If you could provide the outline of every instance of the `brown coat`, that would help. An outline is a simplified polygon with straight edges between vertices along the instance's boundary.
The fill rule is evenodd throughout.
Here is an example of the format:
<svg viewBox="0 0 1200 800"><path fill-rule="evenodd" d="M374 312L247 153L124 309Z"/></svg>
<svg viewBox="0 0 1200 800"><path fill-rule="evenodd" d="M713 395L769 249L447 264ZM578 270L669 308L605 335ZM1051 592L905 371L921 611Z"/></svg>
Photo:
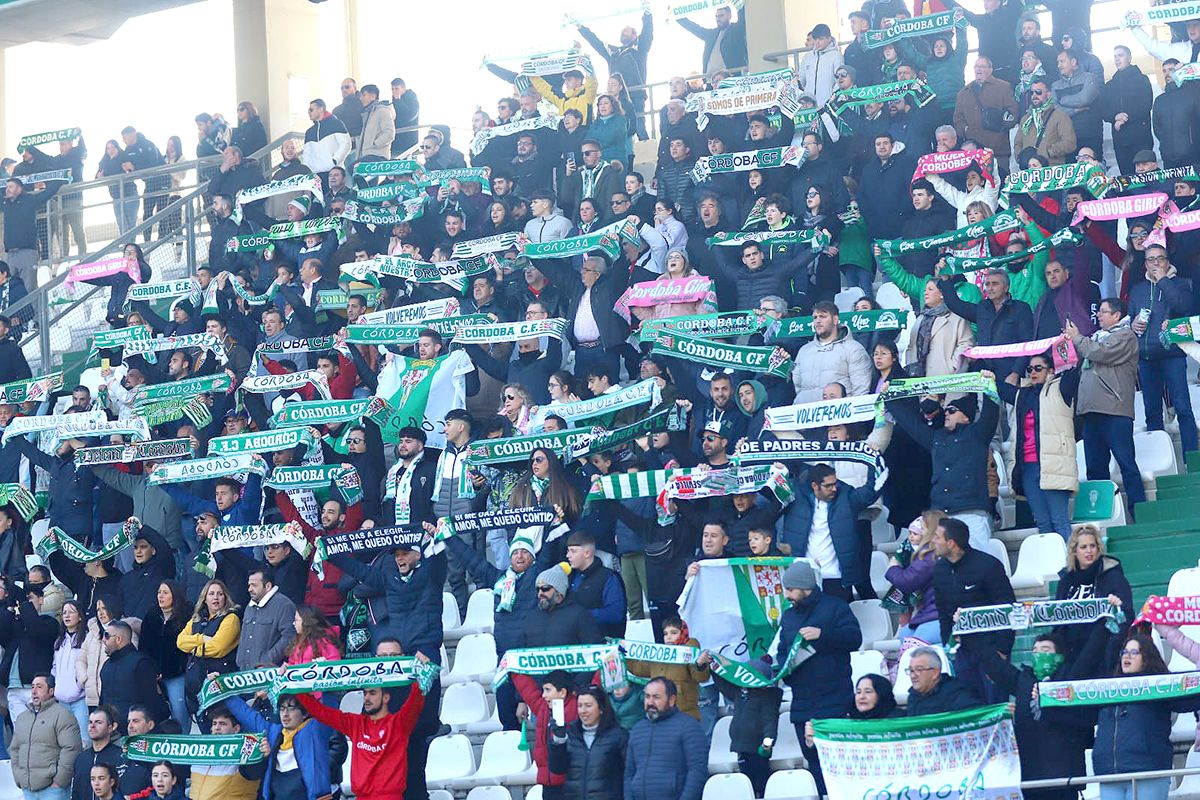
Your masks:
<svg viewBox="0 0 1200 800"><path fill-rule="evenodd" d="M953 374L965 371L966 361L962 354L976 343L969 322L956 314L951 313L936 317L933 323L930 348L925 360L924 368L926 377ZM911 333L906 356L906 363L913 363L917 357L917 336L916 331L920 324L920 316L916 315L911 324Z"/></svg>
<svg viewBox="0 0 1200 800"><path fill-rule="evenodd" d="M1023 130L1023 125L1018 125L1012 147L1013 152L1019 155L1025 147L1035 147L1040 155L1045 159L1047 165L1060 165L1065 163L1067 158L1073 154L1077 148L1075 131L1070 117L1063 109L1055 108L1048 119L1046 129L1040 145L1037 144L1037 133L1033 125L1028 125L1028 131ZM1021 121L1028 119L1032 111Z"/></svg>
<svg viewBox="0 0 1200 800"><path fill-rule="evenodd" d="M969 138L975 140L985 147L992 149L1000 165L1007 165L1013 151L1009 139L1008 130L1015 125L1019 112L1011 84L993 77L987 80L983 85L977 102L974 90L975 81L968 83L957 95L954 110L953 120L960 139ZM1011 115L1012 122L1006 124L1004 132L991 131L984 128L981 106L1007 109Z"/></svg>
<svg viewBox="0 0 1200 800"><path fill-rule="evenodd" d="M710 680L709 668L692 665L670 665L634 660L625 660L626 668L633 675L645 678L664 677L673 681L677 688L678 710L700 720L700 713L698 705L699 695L699 684ZM699 647L698 641L691 637L684 646Z"/></svg>

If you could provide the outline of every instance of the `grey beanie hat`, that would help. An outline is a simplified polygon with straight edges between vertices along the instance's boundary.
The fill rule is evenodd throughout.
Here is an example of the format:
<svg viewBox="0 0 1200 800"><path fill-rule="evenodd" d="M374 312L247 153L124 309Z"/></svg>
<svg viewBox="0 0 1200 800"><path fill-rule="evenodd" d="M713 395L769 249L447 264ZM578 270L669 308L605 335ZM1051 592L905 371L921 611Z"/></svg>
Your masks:
<svg viewBox="0 0 1200 800"><path fill-rule="evenodd" d="M817 588L817 577L811 565L806 561L796 561L785 570L782 581L784 589L794 589L809 590Z"/></svg>
<svg viewBox="0 0 1200 800"><path fill-rule="evenodd" d="M568 577L562 566L556 564L545 570L538 575L536 584L539 586L544 585L552 587L561 595L565 597L568 591Z"/></svg>

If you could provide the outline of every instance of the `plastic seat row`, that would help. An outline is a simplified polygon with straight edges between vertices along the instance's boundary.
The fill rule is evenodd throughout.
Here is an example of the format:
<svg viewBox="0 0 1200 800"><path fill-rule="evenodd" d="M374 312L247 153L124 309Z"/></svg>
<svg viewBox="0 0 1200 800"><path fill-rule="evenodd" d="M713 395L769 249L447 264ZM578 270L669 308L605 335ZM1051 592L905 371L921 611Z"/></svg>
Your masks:
<svg viewBox="0 0 1200 800"><path fill-rule="evenodd" d="M470 740L464 734L453 734L434 738L430 744L426 774L427 785L432 789L466 790L483 786L528 786L536 783L536 768L532 763L528 752L520 749L521 731L498 731L488 735L484 742L478 764Z"/></svg>

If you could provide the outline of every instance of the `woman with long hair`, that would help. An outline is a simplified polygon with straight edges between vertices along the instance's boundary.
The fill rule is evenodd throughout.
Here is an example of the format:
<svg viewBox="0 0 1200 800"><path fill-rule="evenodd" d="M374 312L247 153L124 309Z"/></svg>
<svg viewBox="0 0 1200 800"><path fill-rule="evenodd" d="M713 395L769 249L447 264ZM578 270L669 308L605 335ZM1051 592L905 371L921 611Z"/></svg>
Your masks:
<svg viewBox="0 0 1200 800"><path fill-rule="evenodd" d="M306 604L297 607L292 624L296 634L288 648L286 656L288 664L300 664L310 662L316 659L335 660L340 659L342 654L338 645L338 638L331 628L323 614L312 606Z"/></svg>
<svg viewBox="0 0 1200 800"><path fill-rule="evenodd" d="M934 566L937 560L932 543L933 534L941 520L947 516L942 510L928 510L908 525L908 537L890 560L885 576L900 596L893 598L891 592L884 601L903 606L908 619L897 631L898 639L915 638L927 644L941 644L940 626L933 584Z"/></svg>
<svg viewBox="0 0 1200 800"><path fill-rule="evenodd" d="M930 453L899 427L893 427L891 443L883 455L889 470L889 478L884 487L882 498L889 511L897 540L905 534L906 529L899 520L912 519L930 507L930 495L932 466ZM871 393L879 393L886 382L911 376L901 363L895 341L879 340L869 352L872 356Z"/></svg>
<svg viewBox="0 0 1200 800"><path fill-rule="evenodd" d="M601 160L608 162L618 161L627 170L631 169L633 156L632 137L623 108L619 100L610 94L597 96L595 103L595 115L588 129L589 138L595 139L601 147Z"/></svg>
<svg viewBox="0 0 1200 800"><path fill-rule="evenodd" d="M267 133L254 104L250 101L245 100L238 103L236 109L237 125L232 132L231 145L239 148L246 158L250 158L253 154L266 147L268 143Z"/></svg>
<svg viewBox="0 0 1200 800"><path fill-rule="evenodd" d="M806 190L804 213L795 226L802 231L819 232L830 240L822 249L816 251L804 247L802 256L809 259L807 270L809 286L808 299L810 304L822 300L832 301L841 285L838 242L843 225L832 207L832 196L827 188L814 184ZM773 204L787 200L767 198L768 212ZM781 212L787 213L789 209L781 208Z"/></svg>
<svg viewBox="0 0 1200 800"><path fill-rule="evenodd" d="M552 773L566 775L566 781L560 790L563 800L620 800L623 796L623 780L628 734L618 723L606 692L596 687L590 686L576 692L578 718L563 727L551 725L549 747L549 766Z"/></svg>
<svg viewBox="0 0 1200 800"><path fill-rule="evenodd" d="M115 327L122 327L126 324L124 308L127 291L135 282L125 271L111 275L82 281L92 285L110 287L109 299L107 307L106 320ZM135 263L139 273L141 283L149 282L153 272L145 257L142 247L132 242L125 245L123 249L124 258Z"/></svg>
<svg viewBox="0 0 1200 800"><path fill-rule="evenodd" d="M1124 609L1134 609L1131 586L1118 559L1106 553L1103 536L1095 525L1074 526L1067 541L1067 565L1058 573L1059 579L1055 596L1055 600L1100 598L1114 595L1120 598ZM1063 641L1065 650L1064 654L1069 661L1075 659L1086 645L1091 625L1061 625L1054 630ZM1106 669L1114 667L1117 660L1115 646L1118 640L1114 637L1105 662ZM1123 635L1131 620L1127 618L1118 632ZM1103 625L1102 621L1095 624Z"/></svg>
<svg viewBox="0 0 1200 800"><path fill-rule="evenodd" d="M160 210L164 209L180 199L185 181L191 170L178 169L170 173L170 194L160 201ZM183 148L180 136L173 135L168 138L164 154L165 163L169 165L177 164L183 160ZM164 232L170 233L179 227L182 217L181 207L167 215L158 225L158 235L161 240ZM176 247L176 255L177 261L182 253L183 242L177 242Z"/></svg>
<svg viewBox="0 0 1200 800"><path fill-rule="evenodd" d="M183 588L177 581L168 579L160 582L156 594L156 603L149 609L143 621L139 650L154 663L161 678L170 707L172 718L184 733L190 729L185 693L185 673L187 658L177 645L177 639L189 620L189 610Z"/></svg>
<svg viewBox="0 0 1200 800"><path fill-rule="evenodd" d="M520 224L511 218L511 202L505 197L496 198L488 205L486 216L481 222L480 235L486 236L515 231L521 228Z"/></svg>
<svg viewBox="0 0 1200 800"><path fill-rule="evenodd" d="M121 620L129 624L133 632L132 644L138 647L141 624L140 619L125 616L123 603L118 594L106 594L97 597L95 613L87 622L87 632L76 662L80 683L84 689L89 707L99 706L102 687L100 676L101 670L108 659L108 654L103 645L107 626L115 620Z"/></svg>
<svg viewBox="0 0 1200 800"><path fill-rule="evenodd" d="M503 385L501 392L501 404L497 411L499 415L504 416L511 424L515 432L519 435L524 435L530 432L530 415L533 404L532 398L527 389L519 384L510 383Z"/></svg>
<svg viewBox="0 0 1200 800"><path fill-rule="evenodd" d="M571 483L558 456L549 449L538 447L533 450L529 458L529 469L517 481L512 490L509 505L514 508L538 506L549 507L560 513L565 521L572 525L578 517L581 507L579 492Z"/></svg>
<svg viewBox="0 0 1200 800"><path fill-rule="evenodd" d="M698 301L684 302L663 302L650 306L634 306L629 309L638 320L655 319L662 319L679 316L692 315L716 311L715 296L711 291L707 297ZM682 247L675 247L668 252L664 272L657 277L656 281L672 280L697 276L703 279L692 266L686 250ZM652 282L645 282L644 285L652 285Z"/></svg>
<svg viewBox="0 0 1200 800"><path fill-rule="evenodd" d="M56 641L51 672L55 679L55 699L68 708L80 724L81 742L88 743L87 720L89 711L84 688L81 684L78 669L78 660L87 633L84 621L84 609L78 600L70 599L63 603L60 633Z"/></svg>
<svg viewBox="0 0 1200 800"><path fill-rule="evenodd" d="M560 370L552 373L548 381L547 386L551 400L548 406L562 405L579 401L578 390L575 377L570 371Z"/></svg>
<svg viewBox="0 0 1200 800"><path fill-rule="evenodd" d="M146 800L185 800L184 788L180 783L180 776L176 768L169 760L159 760L152 766L150 776L152 796Z"/></svg>
<svg viewBox="0 0 1200 800"><path fill-rule="evenodd" d="M634 103L628 88L628 84L622 73L612 72L608 79L606 89L607 94L617 99L625 119L630 136L639 135L640 118L638 113L640 109ZM641 139L646 139L644 122L640 126Z"/></svg>
<svg viewBox="0 0 1200 800"><path fill-rule="evenodd" d="M1200 711L1200 696L1193 695L1171 700L1114 703L1100 707L1093 749L1093 767L1096 775L1168 770L1172 767L1174 750L1170 737L1173 713ZM1123 638L1119 664L1114 673L1115 677L1136 677L1167 674L1169 670L1159 650L1148 635L1136 634ZM1138 780L1136 793L1139 800L1166 800L1171 784L1170 777ZM1101 783L1101 800L1115 800L1132 796L1132 782Z"/></svg>
<svg viewBox="0 0 1200 800"><path fill-rule="evenodd" d="M682 222L677 218L678 210L674 202L668 199L659 199L655 203L654 226L656 231L664 238L669 249L676 250L686 248L688 240L688 233Z"/></svg>
<svg viewBox="0 0 1200 800"><path fill-rule="evenodd" d="M108 189L114 203L114 213L119 234L123 234L136 225L139 199L135 180L123 180L109 184ZM120 144L115 140L110 139L106 143L95 177L96 179L117 177L125 174L122 165L124 158Z"/></svg>
<svg viewBox="0 0 1200 800"><path fill-rule="evenodd" d="M211 579L204 585L191 617L175 640L178 648L188 656L185 671L185 687L189 712L194 716L198 709L198 694L207 675L212 672L226 673L237 670L235 655L240 637L241 622L236 612L238 607L233 601L225 584L218 579Z"/></svg>
<svg viewBox="0 0 1200 800"><path fill-rule="evenodd" d="M877 330L868 332L855 333L855 340L861 344L866 352L870 355L874 353L876 345L882 342L887 341L894 343L898 337L899 330ZM853 312L867 312L883 310L879 302L869 294L865 294L854 302ZM900 312L902 320L903 312Z"/></svg>

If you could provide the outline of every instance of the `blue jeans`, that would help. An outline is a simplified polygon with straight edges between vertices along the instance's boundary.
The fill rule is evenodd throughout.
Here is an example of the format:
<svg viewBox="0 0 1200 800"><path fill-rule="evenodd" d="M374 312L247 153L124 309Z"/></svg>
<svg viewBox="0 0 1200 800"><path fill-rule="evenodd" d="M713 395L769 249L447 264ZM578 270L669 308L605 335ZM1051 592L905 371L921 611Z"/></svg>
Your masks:
<svg viewBox="0 0 1200 800"><path fill-rule="evenodd" d="M1137 781L1137 800L1166 800L1170 789L1170 778L1157 778ZM1100 800L1134 800L1133 782L1100 783Z"/></svg>
<svg viewBox="0 0 1200 800"><path fill-rule="evenodd" d="M897 631L897 638L901 640L902 646L904 638L912 637L930 644L941 644L940 623L935 619L922 623L914 628L908 624L900 626Z"/></svg>
<svg viewBox="0 0 1200 800"><path fill-rule="evenodd" d="M181 733L186 734L190 733L191 719L188 713L186 703L185 676L181 675L174 678L168 678L163 681L171 711L171 717L180 727Z"/></svg>
<svg viewBox="0 0 1200 800"><path fill-rule="evenodd" d="M1197 430L1187 382L1187 357L1139 360L1139 377L1145 408L1147 430L1163 430L1163 405L1164 389L1174 408L1179 422L1181 444L1184 452L1198 450Z"/></svg>
<svg viewBox="0 0 1200 800"><path fill-rule="evenodd" d="M52 786L41 790L35 791L24 789L22 791L25 800L67 800L69 793L69 788L57 788Z"/></svg>
<svg viewBox="0 0 1200 800"><path fill-rule="evenodd" d="M491 529L486 532L486 543L493 556L496 568L503 571L508 569L511 564L508 533L506 529Z"/></svg>
<svg viewBox="0 0 1200 800"><path fill-rule="evenodd" d="M843 265L841 269L846 284L846 288L857 287L861 288L867 296L873 296L873 284L874 270L852 265Z"/></svg>
<svg viewBox="0 0 1200 800"><path fill-rule="evenodd" d="M1110 454L1116 461L1121 472L1128 509L1131 514L1136 503L1145 501L1146 497L1140 473L1136 461L1133 440L1133 419L1122 416L1091 412L1081 416L1087 475L1087 480L1110 480L1109 463Z"/></svg>
<svg viewBox="0 0 1200 800"><path fill-rule="evenodd" d="M115 198L114 203L119 233L123 234L137 226L138 214L141 199L135 188L134 189L127 192L123 198Z"/></svg>
<svg viewBox="0 0 1200 800"><path fill-rule="evenodd" d="M1069 508L1070 492L1065 490L1045 490L1040 487L1040 463L1035 462L1022 464L1022 491L1028 502L1040 533L1057 532L1066 540L1070 537L1071 527Z"/></svg>
<svg viewBox="0 0 1200 800"><path fill-rule="evenodd" d="M87 724L89 713L89 709L86 700L86 695L73 702L64 704L71 712L79 725L82 745L87 746L90 742L87 732Z"/></svg>
<svg viewBox="0 0 1200 800"><path fill-rule="evenodd" d="M701 716L701 722L706 740L711 742L712 733L719 715L719 691L714 683L699 686L699 694L698 705Z"/></svg>

